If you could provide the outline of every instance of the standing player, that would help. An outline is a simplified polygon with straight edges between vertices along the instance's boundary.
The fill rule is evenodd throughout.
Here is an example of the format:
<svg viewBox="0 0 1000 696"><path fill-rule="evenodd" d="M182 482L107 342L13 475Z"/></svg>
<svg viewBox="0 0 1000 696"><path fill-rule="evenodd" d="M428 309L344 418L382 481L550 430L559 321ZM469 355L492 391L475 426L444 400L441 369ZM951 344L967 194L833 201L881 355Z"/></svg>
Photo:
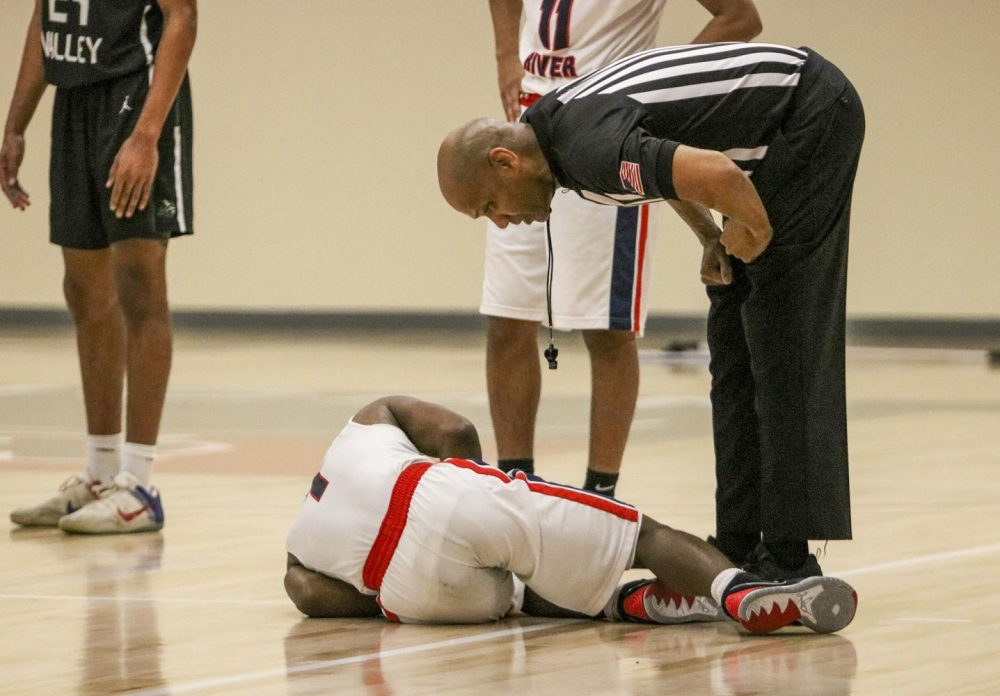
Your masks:
<svg viewBox="0 0 1000 696"><path fill-rule="evenodd" d="M76 533L112 533L157 530L164 525L159 493L149 485L171 360L172 340L164 270L168 238L192 233L191 99L186 70L196 35L196 0L36 0L0 150L0 186L14 207L25 211L31 200L16 178L25 152L25 132L48 82L55 85L50 170L50 240L63 248L65 295L76 329L88 430L86 471L67 480L54 497L41 504L12 511L11 520L22 525L56 526ZM126 434L122 440L123 385L127 383Z"/></svg>
<svg viewBox="0 0 1000 696"><path fill-rule="evenodd" d="M581 329L591 360L592 388L588 468L584 488L613 496L638 394L639 370L635 335L644 331L652 239L648 236L650 208L602 209L589 205L570 192L558 192L553 200L549 229L538 220L512 220L502 229L488 223L481 313L488 316L487 351L488 392L501 469L533 470L534 426L542 387L536 335L540 322L559 329ZM653 47L665 0L533 0L524 6L525 19L518 40L522 0L490 0L501 98L507 121L516 121L520 113L546 93L623 56ZM696 43L753 39L762 29L753 0L698 0L714 16L694 39Z"/></svg>
<svg viewBox="0 0 1000 696"><path fill-rule="evenodd" d="M445 408L408 397L390 395L360 409L332 443L287 536L286 592L300 610L313 617L371 616L382 612L389 620L413 623L471 623L495 621L518 609L537 616L582 616L655 623L734 619L750 632L769 632L798 621L818 632L834 632L850 623L856 610L856 595L846 581L816 576L789 583L767 583L734 567L719 551L700 539L665 526L614 499L514 472L509 476L479 461L480 443L475 427L464 417ZM658 578L620 583L622 572L631 567L650 569Z"/></svg>

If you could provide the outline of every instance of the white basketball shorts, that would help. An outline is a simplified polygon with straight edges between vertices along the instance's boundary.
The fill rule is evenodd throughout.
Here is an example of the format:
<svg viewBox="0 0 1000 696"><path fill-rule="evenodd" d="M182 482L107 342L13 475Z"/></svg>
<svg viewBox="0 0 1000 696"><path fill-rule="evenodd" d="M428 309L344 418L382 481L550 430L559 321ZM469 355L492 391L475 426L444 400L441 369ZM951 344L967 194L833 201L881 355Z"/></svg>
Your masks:
<svg viewBox="0 0 1000 696"><path fill-rule="evenodd" d="M609 329L633 331L641 335L646 322L648 287L653 243L651 231L652 206L628 207L605 206L584 200L572 191L558 190L553 198L550 219L553 251L552 306L553 329ZM488 221L487 226L483 294L480 312L485 315L539 322L548 325L546 290L548 255L545 223L513 225L500 229Z"/></svg>
<svg viewBox="0 0 1000 696"><path fill-rule="evenodd" d="M514 576L542 598L561 607L590 615L598 615L612 595L624 572L633 563L641 516L635 508L615 500L567 486L529 479L522 472L512 479L498 469L469 460L451 459L439 463L414 463L402 472L394 488L392 499L364 569L365 586L378 591L378 601L388 619L409 623L476 623L494 621L519 608Z"/></svg>

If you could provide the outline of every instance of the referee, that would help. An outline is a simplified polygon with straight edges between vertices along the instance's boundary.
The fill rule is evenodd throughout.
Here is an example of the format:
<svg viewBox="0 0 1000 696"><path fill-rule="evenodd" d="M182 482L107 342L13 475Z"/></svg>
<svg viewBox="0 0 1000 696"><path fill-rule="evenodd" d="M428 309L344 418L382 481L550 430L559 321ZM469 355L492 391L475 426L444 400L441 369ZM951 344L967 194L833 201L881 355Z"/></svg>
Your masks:
<svg viewBox="0 0 1000 696"><path fill-rule="evenodd" d="M55 496L42 503L13 511L10 518L19 525L60 526L64 531L86 533L142 532L162 528L163 513L158 494L149 484L171 361L171 327L166 290L165 263L168 238L192 233L191 99L186 70L196 36L196 0L36 0L0 150L0 187L13 206L25 211L31 200L16 178L25 150L24 134L48 82L56 86L52 123L50 241L61 246L65 269L64 291L76 330L89 437L85 471L68 479ZM123 386L127 383L126 434L122 437Z"/></svg>
<svg viewBox="0 0 1000 696"><path fill-rule="evenodd" d="M479 119L454 130L442 143L438 158L439 183L446 201L461 213L488 217L499 226L549 218L549 202L556 188L567 188L596 203L625 206L666 199L694 231L704 248L700 272L711 302L708 325L717 485L717 545L730 559L771 580L820 574L807 540L851 538L846 417L844 334L850 201L864 133L864 112L856 91L840 70L811 49L765 44L728 43L660 48L626 57L548 94L527 111L517 125ZM721 229L715 221L711 209L724 215Z"/></svg>

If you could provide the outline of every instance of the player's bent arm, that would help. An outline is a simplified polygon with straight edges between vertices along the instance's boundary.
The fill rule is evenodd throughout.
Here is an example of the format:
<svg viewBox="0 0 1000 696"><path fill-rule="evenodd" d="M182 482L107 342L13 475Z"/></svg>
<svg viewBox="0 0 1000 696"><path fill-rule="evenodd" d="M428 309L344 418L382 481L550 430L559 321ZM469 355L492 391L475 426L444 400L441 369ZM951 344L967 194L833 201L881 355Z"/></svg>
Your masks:
<svg viewBox="0 0 1000 696"><path fill-rule="evenodd" d="M693 43L707 43L729 41L749 41L761 33L762 29L762 21L752 0L698 0L701 5L714 16L693 41Z"/></svg>
<svg viewBox="0 0 1000 696"><path fill-rule="evenodd" d="M457 457L479 459L482 455L478 433L475 427L467 418L442 406L406 396L388 396L378 400L361 409L352 419L359 424L390 424L400 428L422 453L439 458Z"/></svg>
<svg viewBox="0 0 1000 696"><path fill-rule="evenodd" d="M374 596L362 594L352 586L346 583L310 570L302 566L292 554L288 554L288 563L284 583L287 594L298 610L310 618L344 618L376 616L381 613Z"/></svg>

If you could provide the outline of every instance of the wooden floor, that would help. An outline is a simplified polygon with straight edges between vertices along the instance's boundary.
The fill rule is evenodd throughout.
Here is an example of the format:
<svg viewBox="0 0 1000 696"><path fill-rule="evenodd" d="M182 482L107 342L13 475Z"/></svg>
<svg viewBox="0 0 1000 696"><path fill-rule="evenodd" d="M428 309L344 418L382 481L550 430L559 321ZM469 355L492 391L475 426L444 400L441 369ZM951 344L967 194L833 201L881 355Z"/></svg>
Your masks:
<svg viewBox="0 0 1000 696"><path fill-rule="evenodd" d="M477 335L179 334L154 483L162 490L167 519L164 533L100 538L68 537L57 530L17 530L6 518L11 507L43 499L69 474L81 469L83 419L73 339L69 330L7 331L0 338L0 693L284 694L719 694L999 694L1000 673L1000 370L988 368L983 352L858 349L849 352L849 412L855 541L829 543L821 565L855 584L861 601L856 621L838 636L793 632L751 638L724 624L671 627L529 619L476 627L391 626L380 620L303 620L283 595L284 534L330 439L359 406L386 393L410 393L463 411L480 426L488 458L494 453L484 391L482 338ZM713 532L713 485L707 367L702 355L668 362L655 339L645 339L640 400L618 493L657 519L700 535ZM589 383L587 358L575 336L565 336L558 371L546 373L538 433L538 471L547 478L580 484L584 470Z"/></svg>

